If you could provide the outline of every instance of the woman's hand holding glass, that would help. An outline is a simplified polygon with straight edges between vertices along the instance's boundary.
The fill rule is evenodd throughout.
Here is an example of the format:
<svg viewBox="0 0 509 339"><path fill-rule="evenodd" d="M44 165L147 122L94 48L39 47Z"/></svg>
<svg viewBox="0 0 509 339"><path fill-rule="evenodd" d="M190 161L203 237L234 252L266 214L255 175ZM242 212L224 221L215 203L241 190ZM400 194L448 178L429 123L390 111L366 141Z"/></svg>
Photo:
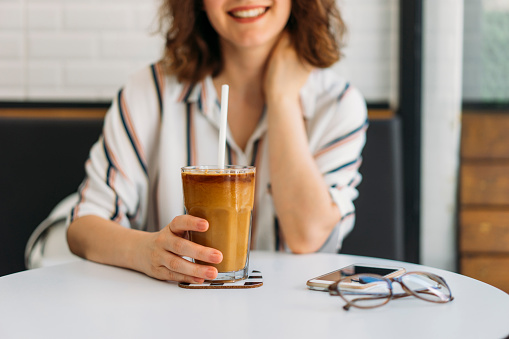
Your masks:
<svg viewBox="0 0 509 339"><path fill-rule="evenodd" d="M222 253L218 250L202 246L192 242L185 237L189 231L205 232L208 228L209 224L206 220L188 215L183 215L175 218L163 229L150 235L144 243L141 253L143 253L140 264L144 273L152 277L162 280L167 280L194 283L202 283L206 280L212 280L217 276L218 272L215 267L197 264L182 257L187 257L211 263L220 263L223 258Z"/></svg>

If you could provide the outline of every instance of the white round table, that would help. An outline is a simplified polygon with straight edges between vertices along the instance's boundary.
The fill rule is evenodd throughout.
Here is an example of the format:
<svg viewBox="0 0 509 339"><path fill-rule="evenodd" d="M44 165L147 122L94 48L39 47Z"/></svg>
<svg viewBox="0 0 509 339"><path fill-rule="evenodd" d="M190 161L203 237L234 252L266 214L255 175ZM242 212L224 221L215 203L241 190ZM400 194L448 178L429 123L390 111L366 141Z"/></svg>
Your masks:
<svg viewBox="0 0 509 339"><path fill-rule="evenodd" d="M264 286L252 289L194 290L181 288L175 283L159 281L133 271L82 261L22 272L0 278L0 338L208 338L391 338L398 337L421 338L502 338L509 335L509 295L485 283L454 273L418 265L373 258L343 255L325 254L295 255L254 251L251 255L251 268L262 270ZM308 279L354 263L372 263L406 267L407 271L422 270L435 273L446 279L456 299L446 304L429 303L413 298L393 300L383 307L367 310L353 308L348 311L343 311L341 299L322 292L308 290L305 283Z"/></svg>

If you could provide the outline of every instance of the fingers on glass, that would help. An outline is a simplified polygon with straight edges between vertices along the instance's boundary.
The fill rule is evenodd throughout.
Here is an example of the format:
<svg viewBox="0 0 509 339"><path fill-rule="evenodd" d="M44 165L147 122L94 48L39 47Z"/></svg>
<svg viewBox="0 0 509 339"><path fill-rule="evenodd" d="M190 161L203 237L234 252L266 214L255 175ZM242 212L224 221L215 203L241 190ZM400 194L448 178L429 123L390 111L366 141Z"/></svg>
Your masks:
<svg viewBox="0 0 509 339"><path fill-rule="evenodd" d="M452 295L449 287L443 278L430 273L420 272L412 272L404 275L399 279L405 288L415 296L421 299L428 301L442 303L448 302L452 300Z"/></svg>

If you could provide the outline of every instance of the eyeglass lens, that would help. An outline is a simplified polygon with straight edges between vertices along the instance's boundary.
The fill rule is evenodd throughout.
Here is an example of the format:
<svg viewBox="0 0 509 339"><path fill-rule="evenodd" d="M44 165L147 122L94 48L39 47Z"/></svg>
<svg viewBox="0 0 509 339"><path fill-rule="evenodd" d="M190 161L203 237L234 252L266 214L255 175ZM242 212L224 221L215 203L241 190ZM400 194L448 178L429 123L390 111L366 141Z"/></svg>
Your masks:
<svg viewBox="0 0 509 339"><path fill-rule="evenodd" d="M444 281L440 277L432 275L421 273L416 272L401 276L401 282L414 293L414 295L422 299L433 302L445 302L451 300L451 292Z"/></svg>

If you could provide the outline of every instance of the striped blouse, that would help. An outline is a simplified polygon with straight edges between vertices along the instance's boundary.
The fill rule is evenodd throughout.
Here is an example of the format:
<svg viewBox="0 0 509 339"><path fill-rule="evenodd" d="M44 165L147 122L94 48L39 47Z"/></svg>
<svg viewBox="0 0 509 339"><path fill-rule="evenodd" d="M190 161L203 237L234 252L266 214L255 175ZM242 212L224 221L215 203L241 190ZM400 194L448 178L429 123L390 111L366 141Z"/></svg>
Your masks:
<svg viewBox="0 0 509 339"><path fill-rule="evenodd" d="M156 231L164 227L175 217L184 213L180 167L190 165L208 165L216 163L219 133L220 105L210 76L196 84L180 84L175 77L164 75L159 64L155 64L132 75L115 98L105 118L102 135L92 148L86 164L86 177L79 188L79 201L72 210L69 222L84 215L96 215L134 229ZM332 198L339 208L342 218L320 251L336 252L341 246L342 240L352 229L355 219L354 200L358 194L356 187L362 179L359 170L367 125L367 112L365 102L359 92L331 70L314 70L300 93L310 149L327 184ZM276 213L271 196L267 137L267 118L264 113L244 150L238 147L228 129L226 151L227 161L231 164L257 166L251 248L262 250L288 250L278 226Z"/></svg>

